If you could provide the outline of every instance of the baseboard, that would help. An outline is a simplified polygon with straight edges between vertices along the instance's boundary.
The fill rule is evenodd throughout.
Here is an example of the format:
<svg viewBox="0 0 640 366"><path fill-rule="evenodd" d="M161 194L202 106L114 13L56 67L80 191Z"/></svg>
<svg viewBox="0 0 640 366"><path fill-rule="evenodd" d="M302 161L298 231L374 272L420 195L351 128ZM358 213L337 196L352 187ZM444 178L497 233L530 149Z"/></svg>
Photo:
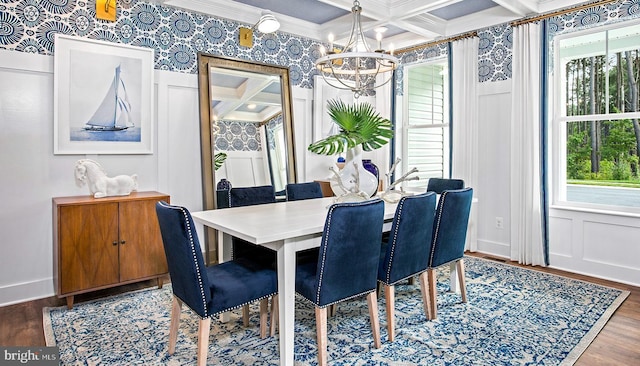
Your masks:
<svg viewBox="0 0 640 366"><path fill-rule="evenodd" d="M510 244L501 243L485 240L477 239L477 252L480 252L500 257L509 258L510 256Z"/></svg>
<svg viewBox="0 0 640 366"><path fill-rule="evenodd" d="M55 294L53 287L53 278L46 278L39 280L21 283L0 287L0 307L24 302L39 299L50 297Z"/></svg>

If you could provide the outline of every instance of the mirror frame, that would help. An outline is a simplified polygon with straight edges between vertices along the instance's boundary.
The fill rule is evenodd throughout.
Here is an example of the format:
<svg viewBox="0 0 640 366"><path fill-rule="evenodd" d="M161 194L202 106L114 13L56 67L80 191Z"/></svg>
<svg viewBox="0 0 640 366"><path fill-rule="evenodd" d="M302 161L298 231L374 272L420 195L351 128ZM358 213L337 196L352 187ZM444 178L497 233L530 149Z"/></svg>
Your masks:
<svg viewBox="0 0 640 366"><path fill-rule="evenodd" d="M292 114L292 103L289 71L289 67L260 63L248 60L244 60L222 57L199 52L197 55L198 59L198 83L200 118L201 152L202 185L203 201L203 210L217 209L215 171L213 167L214 145L212 130L213 117L211 111L209 71L211 67L280 76L281 88L282 114L287 146L286 156L287 162L287 183L297 183L294 137ZM217 241L215 230L205 227L205 239L206 261L209 265L210 246L217 250L216 244L208 245Z"/></svg>

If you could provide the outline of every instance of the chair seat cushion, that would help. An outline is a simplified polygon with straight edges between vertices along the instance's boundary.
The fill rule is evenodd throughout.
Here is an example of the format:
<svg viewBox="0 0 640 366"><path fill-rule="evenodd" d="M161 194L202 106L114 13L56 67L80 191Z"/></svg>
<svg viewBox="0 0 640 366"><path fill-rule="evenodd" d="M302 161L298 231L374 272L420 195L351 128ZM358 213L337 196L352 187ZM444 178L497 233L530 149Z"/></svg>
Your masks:
<svg viewBox="0 0 640 366"><path fill-rule="evenodd" d="M212 299L209 312L213 314L239 307L256 299L264 298L273 294L277 293L277 276L275 271L258 263L244 259L239 259L212 266L207 268L207 276L209 280Z"/></svg>

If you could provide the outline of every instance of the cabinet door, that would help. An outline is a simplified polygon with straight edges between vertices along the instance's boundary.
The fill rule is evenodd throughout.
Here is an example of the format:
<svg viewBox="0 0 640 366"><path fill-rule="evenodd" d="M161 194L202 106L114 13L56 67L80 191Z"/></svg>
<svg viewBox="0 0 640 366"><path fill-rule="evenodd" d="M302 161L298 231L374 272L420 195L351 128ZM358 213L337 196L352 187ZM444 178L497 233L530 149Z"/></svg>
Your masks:
<svg viewBox="0 0 640 366"><path fill-rule="evenodd" d="M118 203L113 203L102 204L63 206L59 207L59 272L60 290L62 294L118 283L119 281L118 237Z"/></svg>
<svg viewBox="0 0 640 366"><path fill-rule="evenodd" d="M121 202L119 210L120 240L120 281L126 281L159 275L167 272L167 265L158 222L155 210L156 201L169 199L165 197L160 197L156 199Z"/></svg>

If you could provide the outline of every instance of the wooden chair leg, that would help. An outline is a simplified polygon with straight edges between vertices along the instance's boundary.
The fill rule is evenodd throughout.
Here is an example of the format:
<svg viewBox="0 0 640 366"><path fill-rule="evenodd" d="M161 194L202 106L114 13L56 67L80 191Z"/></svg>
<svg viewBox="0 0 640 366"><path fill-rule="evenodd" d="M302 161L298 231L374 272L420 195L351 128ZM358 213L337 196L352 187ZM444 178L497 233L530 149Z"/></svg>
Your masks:
<svg viewBox="0 0 640 366"><path fill-rule="evenodd" d="M327 365L327 308L322 308L316 307L315 310L316 319L317 335L318 360L319 366L323 366Z"/></svg>
<svg viewBox="0 0 640 366"><path fill-rule="evenodd" d="M265 298L260 300L259 304L260 312L260 336L262 339L266 338L267 334L268 322L268 300L269 299Z"/></svg>
<svg viewBox="0 0 640 366"><path fill-rule="evenodd" d="M249 323L250 313L249 309L249 305L248 304L243 306L242 311L243 321L243 325L246 327L248 327Z"/></svg>
<svg viewBox="0 0 640 366"><path fill-rule="evenodd" d="M378 312L376 291L373 291L367 295L367 298L372 331L373 332L374 344L375 348L380 348L381 346L380 333Z"/></svg>
<svg viewBox="0 0 640 366"><path fill-rule="evenodd" d="M270 328L270 336L274 336L275 335L278 324L279 316L279 303L278 296L277 294L272 297L271 302L271 307Z"/></svg>
<svg viewBox="0 0 640 366"><path fill-rule="evenodd" d="M460 259L457 263L457 268L458 280L461 293L462 300L463 304L467 302L466 290L465 271L463 259Z"/></svg>
<svg viewBox="0 0 640 366"><path fill-rule="evenodd" d="M395 295L394 286L384 284L385 292L385 297L387 317L387 323L388 339L391 343L394 341L395 331Z"/></svg>
<svg viewBox="0 0 640 366"><path fill-rule="evenodd" d="M415 283L415 277L410 277L408 280L408 285L414 285Z"/></svg>
<svg viewBox="0 0 640 366"><path fill-rule="evenodd" d="M337 304L330 305L329 308L329 316L332 317L336 316L337 312L338 304L336 303Z"/></svg>
<svg viewBox="0 0 640 366"><path fill-rule="evenodd" d="M419 277L421 292L422 296L425 315L428 320L432 320L431 304L430 303L428 278L427 277L427 271L420 273Z"/></svg>
<svg viewBox="0 0 640 366"><path fill-rule="evenodd" d="M180 319L181 309L182 303L175 295L173 298L171 314L170 326L169 341L169 347L168 352L171 356L175 351Z"/></svg>
<svg viewBox="0 0 640 366"><path fill-rule="evenodd" d="M210 325L211 319L207 318L205 319L200 319L199 324L198 334L197 355L197 366L206 366L207 361L208 347L209 339Z"/></svg>
<svg viewBox="0 0 640 366"><path fill-rule="evenodd" d="M437 282L436 277L436 273L435 269L427 269L428 276L429 288L429 295L431 311L431 320L436 319L437 315L437 292L436 288Z"/></svg>

